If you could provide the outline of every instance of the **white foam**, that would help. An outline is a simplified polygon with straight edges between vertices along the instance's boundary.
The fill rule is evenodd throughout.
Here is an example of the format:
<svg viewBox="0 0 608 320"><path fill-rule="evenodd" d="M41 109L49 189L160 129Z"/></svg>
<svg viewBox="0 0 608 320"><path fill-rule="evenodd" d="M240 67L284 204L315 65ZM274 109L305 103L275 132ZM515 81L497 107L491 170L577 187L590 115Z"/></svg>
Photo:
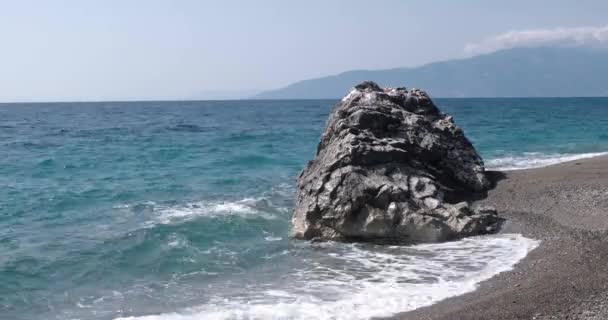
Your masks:
<svg viewBox="0 0 608 320"><path fill-rule="evenodd" d="M536 168L544 167L565 162L589 158L606 155L608 155L608 152L573 154L546 154L535 152L529 152L519 156L509 156L501 158L493 159L486 161L486 167L489 169L506 171Z"/></svg>
<svg viewBox="0 0 608 320"><path fill-rule="evenodd" d="M303 262L299 269L288 277L289 282L277 288L270 288L266 285L257 288L250 288L236 296L226 297L219 296L203 305L173 313L137 317L119 318L125 320L181 320L218 319L369 319L375 317L385 317L432 304L444 299L475 290L479 282L486 280L501 272L508 271L530 251L538 246L539 242L516 234L504 234L489 236L475 237L449 243L420 245L408 247L388 247L336 244L332 247L325 245L314 250L319 255Z"/></svg>
<svg viewBox="0 0 608 320"><path fill-rule="evenodd" d="M188 239L175 233L173 233L168 236L168 240L166 244L167 249L168 248L181 248L185 247L189 245Z"/></svg>
<svg viewBox="0 0 608 320"><path fill-rule="evenodd" d="M152 219L144 223L148 227L160 224L169 224L187 221L200 217L207 217L212 218L232 216L237 216L249 218L261 217L265 219L275 219L278 217L271 212L271 207L264 198L247 198L237 201L203 201L171 206L153 204L153 214Z"/></svg>

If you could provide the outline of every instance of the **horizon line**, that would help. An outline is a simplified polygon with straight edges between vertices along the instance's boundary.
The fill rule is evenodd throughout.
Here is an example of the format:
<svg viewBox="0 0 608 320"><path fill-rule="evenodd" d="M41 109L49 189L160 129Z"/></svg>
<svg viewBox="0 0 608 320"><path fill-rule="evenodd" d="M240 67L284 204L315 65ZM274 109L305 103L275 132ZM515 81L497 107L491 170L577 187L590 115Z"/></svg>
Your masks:
<svg viewBox="0 0 608 320"><path fill-rule="evenodd" d="M212 102L235 101L308 101L331 100L339 100L343 97L339 97L329 98L324 98L267 98L263 99L255 98L214 99L166 99L150 100L146 99L138 100L67 100L45 101L20 101L4 102L0 101L0 105L19 104L68 104L87 103L91 104L110 103L131 103L154 102L160 102L164 103L169 102ZM436 97L430 96L431 100L438 99L555 99L562 98L566 99L587 98L608 98L608 96L480 96L462 97L452 96Z"/></svg>

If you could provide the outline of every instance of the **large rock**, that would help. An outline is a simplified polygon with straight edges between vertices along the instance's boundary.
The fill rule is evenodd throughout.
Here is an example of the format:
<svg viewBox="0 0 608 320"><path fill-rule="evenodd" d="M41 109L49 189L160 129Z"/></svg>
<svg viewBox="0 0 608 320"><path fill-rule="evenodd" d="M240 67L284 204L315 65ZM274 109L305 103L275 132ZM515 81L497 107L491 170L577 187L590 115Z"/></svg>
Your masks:
<svg viewBox="0 0 608 320"><path fill-rule="evenodd" d="M490 186L484 171L483 162L471 144L450 117L440 112L424 91L413 89L409 91L404 88L383 89L373 82L365 82L356 86L331 112L320 141L315 159L309 162L299 177L296 206L292 221L292 236L297 238L351 241L429 242L449 240L465 236L496 232L500 220L492 208L471 208L467 202L458 202L458 195L485 192Z"/></svg>

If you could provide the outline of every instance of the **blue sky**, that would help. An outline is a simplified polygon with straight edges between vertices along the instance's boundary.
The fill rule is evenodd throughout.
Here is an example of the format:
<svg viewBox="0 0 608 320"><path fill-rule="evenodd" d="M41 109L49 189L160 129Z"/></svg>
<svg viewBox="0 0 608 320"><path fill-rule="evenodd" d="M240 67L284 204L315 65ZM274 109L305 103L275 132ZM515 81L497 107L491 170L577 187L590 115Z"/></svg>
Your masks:
<svg viewBox="0 0 608 320"><path fill-rule="evenodd" d="M298 1L262 0L258 1L152 0L82 0L62 1L0 0L0 102L23 101L128 100L223 98L247 96L259 90L280 87L294 81L357 69L372 69L411 66L497 50L507 47L568 41L584 45L590 42L608 42L608 0L564 1L560 0L510 1L454 0L396 1L318 0Z"/></svg>

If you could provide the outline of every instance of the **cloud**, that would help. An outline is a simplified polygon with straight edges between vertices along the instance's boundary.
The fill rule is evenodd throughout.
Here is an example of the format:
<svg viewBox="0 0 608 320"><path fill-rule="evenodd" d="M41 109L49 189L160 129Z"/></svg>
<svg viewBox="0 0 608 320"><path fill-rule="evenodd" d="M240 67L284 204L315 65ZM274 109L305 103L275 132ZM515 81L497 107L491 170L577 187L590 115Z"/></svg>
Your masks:
<svg viewBox="0 0 608 320"><path fill-rule="evenodd" d="M465 46L465 52L469 55L488 53L504 49L519 47L533 47L549 45L583 46L588 45L592 46L603 45L608 45L608 25L595 27L591 26L567 28L561 27L550 29L535 29L515 31L511 31L490 37L476 43L470 43Z"/></svg>

